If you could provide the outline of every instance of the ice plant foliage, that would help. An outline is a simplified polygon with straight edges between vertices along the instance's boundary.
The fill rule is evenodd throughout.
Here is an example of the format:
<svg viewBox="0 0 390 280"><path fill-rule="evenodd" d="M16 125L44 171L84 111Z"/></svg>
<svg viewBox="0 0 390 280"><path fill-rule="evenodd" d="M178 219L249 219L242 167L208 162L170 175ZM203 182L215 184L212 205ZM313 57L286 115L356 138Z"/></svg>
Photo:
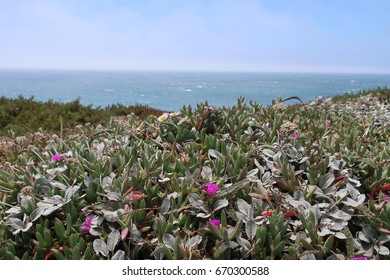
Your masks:
<svg viewBox="0 0 390 280"><path fill-rule="evenodd" d="M240 99L237 105L213 109L205 103L195 107L184 107L178 116L155 112L162 122L150 116L143 120L135 115L122 122L86 126L59 137L51 134L41 138L31 134L6 149L0 140L0 202L0 260L23 259L112 259L116 260L145 259L245 259L252 260L281 259L356 260L390 260L390 207L389 152L388 130L390 126L390 88L378 98L378 106L369 105L377 96L338 102L315 102L312 106L294 105L281 111L282 106L263 107L253 101L249 106ZM363 112L358 105L362 103L367 104ZM183 117L186 123L177 125Z"/></svg>
<svg viewBox="0 0 390 280"><path fill-rule="evenodd" d="M205 190L208 195L214 195L218 192L219 188L218 185L210 183L206 183L208 184L205 184L206 188L206 190Z"/></svg>

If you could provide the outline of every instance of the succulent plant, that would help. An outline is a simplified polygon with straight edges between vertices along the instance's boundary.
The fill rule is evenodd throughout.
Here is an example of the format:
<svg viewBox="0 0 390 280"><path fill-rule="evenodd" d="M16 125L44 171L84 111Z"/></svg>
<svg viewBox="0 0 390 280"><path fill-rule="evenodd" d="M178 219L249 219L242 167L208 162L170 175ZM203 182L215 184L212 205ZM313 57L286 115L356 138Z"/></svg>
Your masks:
<svg viewBox="0 0 390 280"><path fill-rule="evenodd" d="M0 156L0 259L288 259L351 259L357 257L388 259L390 234L389 176L390 172L388 135L390 119L380 113L390 111L388 103L374 95L340 102L328 101L286 106L280 100L268 107L239 99L236 106L213 108L206 103L199 104L195 109L183 107L180 113L166 113L158 117L153 116L143 119L133 115L121 122L111 121L104 125L79 127L74 133L61 137L44 133L27 135L22 139L14 137L12 149ZM363 109L359 104L368 104ZM12 152L16 146L18 153Z"/></svg>

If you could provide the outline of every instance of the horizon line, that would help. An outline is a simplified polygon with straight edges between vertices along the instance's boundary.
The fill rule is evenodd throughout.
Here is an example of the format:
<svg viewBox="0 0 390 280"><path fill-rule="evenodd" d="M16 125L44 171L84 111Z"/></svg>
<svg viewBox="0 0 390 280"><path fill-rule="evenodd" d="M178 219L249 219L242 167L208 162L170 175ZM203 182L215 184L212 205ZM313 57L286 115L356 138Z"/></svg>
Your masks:
<svg viewBox="0 0 390 280"><path fill-rule="evenodd" d="M322 71L314 70L310 71L306 70L299 71L283 70L245 70L241 69L239 70L235 70L207 69L209 70L203 69L151 69L125 69L117 68L119 69L107 68L108 69L100 68L37 68L33 67L19 68L14 68L0 67L0 71L44 71L85 72L162 72L181 73L179 72L188 73L263 73L286 74L356 74L371 75L369 74L378 75L389 75L390 72L372 71Z"/></svg>

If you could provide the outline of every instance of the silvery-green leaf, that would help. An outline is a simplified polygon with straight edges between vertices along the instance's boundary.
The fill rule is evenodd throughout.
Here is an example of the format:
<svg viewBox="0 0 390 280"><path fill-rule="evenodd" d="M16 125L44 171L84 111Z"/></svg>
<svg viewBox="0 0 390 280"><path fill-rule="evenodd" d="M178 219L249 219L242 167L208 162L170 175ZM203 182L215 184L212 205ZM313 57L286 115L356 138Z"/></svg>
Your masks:
<svg viewBox="0 0 390 280"><path fill-rule="evenodd" d="M8 221L9 225L13 228L9 230L14 234L16 234L21 231L25 232L29 230L31 228L32 224L32 223L27 220L23 221L17 218L9 218Z"/></svg>
<svg viewBox="0 0 390 280"><path fill-rule="evenodd" d="M257 168L259 169L260 173L260 174L264 174L265 171L263 166L261 166L259 162L258 163L257 159L254 159L254 162Z"/></svg>
<svg viewBox="0 0 390 280"><path fill-rule="evenodd" d="M348 177L348 181L355 187L360 187L361 185L360 181L352 178Z"/></svg>
<svg viewBox="0 0 390 280"><path fill-rule="evenodd" d="M299 162L299 164L301 164L305 162L310 158L308 157L303 157Z"/></svg>
<svg viewBox="0 0 390 280"><path fill-rule="evenodd" d="M102 210L102 211L104 215L104 219L109 222L116 222L118 219L117 211L111 211L103 209Z"/></svg>
<svg viewBox="0 0 390 280"><path fill-rule="evenodd" d="M337 219L345 220L349 220L351 219L351 215L343 211L337 209L333 211L328 213L328 215Z"/></svg>
<svg viewBox="0 0 390 280"><path fill-rule="evenodd" d="M142 234L141 233L137 228L135 224L132 224L130 230L130 238L133 239L140 239L142 238Z"/></svg>
<svg viewBox="0 0 390 280"><path fill-rule="evenodd" d="M64 166L56 167L58 168L47 169L46 172L50 175L54 177L56 175L62 173L67 170L67 166L65 164Z"/></svg>
<svg viewBox="0 0 390 280"><path fill-rule="evenodd" d="M246 225L245 230L246 234L250 240L253 240L254 236L255 238L257 226L254 220L248 220L246 223Z"/></svg>
<svg viewBox="0 0 390 280"><path fill-rule="evenodd" d="M163 200L160 210L161 214L162 213L168 212L170 208L170 199L171 198L167 197Z"/></svg>
<svg viewBox="0 0 390 280"><path fill-rule="evenodd" d="M313 254L309 254L307 255L302 256L298 259L303 260L316 260L315 255Z"/></svg>
<svg viewBox="0 0 390 280"><path fill-rule="evenodd" d="M251 179L255 179L259 178L255 175L259 172L259 169L255 168L256 169L252 169L251 172L250 170L246 176L246 178Z"/></svg>
<svg viewBox="0 0 390 280"><path fill-rule="evenodd" d="M234 192L238 189L250 181L247 179L243 179L245 180L242 180L233 184L225 184L223 188L222 188L220 192L215 195L216 198L220 198L226 196L226 195Z"/></svg>
<svg viewBox="0 0 390 280"><path fill-rule="evenodd" d="M220 152L213 149L209 149L208 152L209 156L215 158L222 158L223 156Z"/></svg>
<svg viewBox="0 0 390 280"><path fill-rule="evenodd" d="M120 236L120 232L117 230L113 230L109 235L107 241L107 246L109 251L113 251L119 240Z"/></svg>
<svg viewBox="0 0 390 280"><path fill-rule="evenodd" d="M358 202L355 201L349 198L346 198L348 199L342 201L342 203L348 206L355 207L357 207L359 205Z"/></svg>
<svg viewBox="0 0 390 280"><path fill-rule="evenodd" d="M116 191L107 191L106 193L106 197L111 201L121 201L122 199L122 197L120 193Z"/></svg>
<svg viewBox="0 0 390 280"><path fill-rule="evenodd" d="M341 199L347 196L348 194L348 190L346 189L342 189L338 191L334 194L337 196Z"/></svg>
<svg viewBox="0 0 390 280"><path fill-rule="evenodd" d="M380 246L378 252L380 255L390 255L390 250L386 247L384 246Z"/></svg>
<svg viewBox="0 0 390 280"><path fill-rule="evenodd" d="M205 204L202 200L198 194L194 193L190 193L188 197L189 198L189 202L191 205L192 206L206 213L210 212L209 211Z"/></svg>
<svg viewBox="0 0 390 280"><path fill-rule="evenodd" d="M237 205L238 209L241 213L246 214L248 217L251 207L246 201L242 199L238 199L237 201Z"/></svg>
<svg viewBox="0 0 390 280"><path fill-rule="evenodd" d="M318 235L322 237L328 235L333 233L329 230L330 229L325 228L321 228L318 232Z"/></svg>
<svg viewBox="0 0 390 280"><path fill-rule="evenodd" d="M335 179L335 177L332 173L328 173L323 176L321 176L319 182L319 186L321 189L325 189L329 187L334 181Z"/></svg>
<svg viewBox="0 0 390 280"><path fill-rule="evenodd" d="M188 240L187 241L185 244L185 248L190 248L194 247L199 244L201 243L202 239L203 238L199 235L197 235L193 237Z"/></svg>
<svg viewBox="0 0 390 280"><path fill-rule="evenodd" d="M74 187L70 187L66 190L64 198L65 198L65 201L70 201L73 195L77 193L79 189L79 186L72 186Z"/></svg>
<svg viewBox="0 0 390 280"><path fill-rule="evenodd" d="M172 250L174 249L175 245L175 239L171 234L165 233L163 236L163 242L167 248L168 248Z"/></svg>
<svg viewBox="0 0 390 280"><path fill-rule="evenodd" d="M357 196L357 203L360 205L364 203L366 198L366 195L365 194L361 194Z"/></svg>
<svg viewBox="0 0 390 280"><path fill-rule="evenodd" d="M332 168L334 170L340 171L338 170L340 170L339 165L339 161L337 160L332 162L331 162L328 167Z"/></svg>
<svg viewBox="0 0 390 280"><path fill-rule="evenodd" d="M113 183L113 179L111 177L107 176L102 179L102 184L101 182L103 190L107 191L110 190L111 187Z"/></svg>
<svg viewBox="0 0 390 280"><path fill-rule="evenodd" d="M21 212L21 208L19 206L16 206L12 207L5 212L6 213L11 215L16 214L22 213Z"/></svg>
<svg viewBox="0 0 390 280"><path fill-rule="evenodd" d="M166 177L162 179L159 179L158 181L159 183L163 183L171 181L170 180L170 178Z"/></svg>
<svg viewBox="0 0 390 280"><path fill-rule="evenodd" d="M236 238L237 243L244 249L249 251L251 249L251 245L249 241L239 236L239 237Z"/></svg>
<svg viewBox="0 0 390 280"><path fill-rule="evenodd" d="M199 213L195 216L197 217L202 218L209 218L211 215L211 213Z"/></svg>
<svg viewBox="0 0 390 280"><path fill-rule="evenodd" d="M177 192L173 192L167 195L168 198L172 198L175 199L179 197L179 194Z"/></svg>
<svg viewBox="0 0 390 280"><path fill-rule="evenodd" d="M30 217L31 221L35 221L36 220L40 217L42 216L43 211L44 210L40 208L36 208L30 215Z"/></svg>
<svg viewBox="0 0 390 280"><path fill-rule="evenodd" d="M275 156L275 152L269 149L263 149L262 152L263 154L271 158L273 158Z"/></svg>
<svg viewBox="0 0 390 280"><path fill-rule="evenodd" d="M329 260L345 260L345 257L341 254L334 254L330 256L326 259Z"/></svg>
<svg viewBox="0 0 390 280"><path fill-rule="evenodd" d="M382 244L386 243L390 241L390 235L380 235L378 239L378 242Z"/></svg>
<svg viewBox="0 0 390 280"><path fill-rule="evenodd" d="M101 236L102 234L103 233L101 229L97 227L91 227L91 229L89 231L90 234L94 236Z"/></svg>
<svg viewBox="0 0 390 280"><path fill-rule="evenodd" d="M339 239L347 239L347 237L345 236L346 235L341 232L338 232L333 235Z"/></svg>
<svg viewBox="0 0 390 280"><path fill-rule="evenodd" d="M89 188L91 181L90 177L86 176L84 178L84 183L87 188Z"/></svg>
<svg viewBox="0 0 390 280"><path fill-rule="evenodd" d="M283 155L281 151L278 151L273 157L273 162L277 163L280 167L282 164L282 160L281 160Z"/></svg>
<svg viewBox="0 0 390 280"><path fill-rule="evenodd" d="M124 260L125 252L123 250L119 250L112 256L111 260Z"/></svg>
<svg viewBox="0 0 390 280"><path fill-rule="evenodd" d="M334 231L338 231L342 230L345 226L340 222L334 222L329 229Z"/></svg>
<svg viewBox="0 0 390 280"><path fill-rule="evenodd" d="M95 239L93 243L93 247L94 251L98 254L100 254L104 256L107 256L109 251L108 252L108 248L106 244L103 240L99 239Z"/></svg>
<svg viewBox="0 0 390 280"><path fill-rule="evenodd" d="M206 166L205 165L202 169L201 175L203 179L207 179L208 181L212 181L212 169L210 167Z"/></svg>
<svg viewBox="0 0 390 280"><path fill-rule="evenodd" d="M64 205L66 201L61 197L57 195L56 195L52 197L45 197L44 200L37 203L37 207L41 210L40 215L44 216L48 216L49 215L55 211L60 208Z"/></svg>
<svg viewBox="0 0 390 280"><path fill-rule="evenodd" d="M358 196L361 195L359 191L359 190L354 187L349 183L346 184L346 189L348 190L349 194L350 197L356 201L358 200Z"/></svg>
<svg viewBox="0 0 390 280"><path fill-rule="evenodd" d="M43 208L47 207L47 204L51 204L55 206L59 205L61 206L66 203L66 200L62 197L58 195L55 195L51 197L44 197L43 201L42 202L38 202L37 205L39 207L41 206Z"/></svg>
<svg viewBox="0 0 390 280"><path fill-rule="evenodd" d="M54 182L51 182L51 185L58 188L62 190L65 190L69 187L64 184L56 181L52 181Z"/></svg>
<svg viewBox="0 0 390 280"><path fill-rule="evenodd" d="M228 206L229 203L227 199L223 198L224 199L220 199L216 201L215 202L213 208L214 206L214 210L212 211L216 211L225 207Z"/></svg>
<svg viewBox="0 0 390 280"><path fill-rule="evenodd" d="M365 226L364 224L362 230L367 237L373 242L378 238L378 235L375 229L370 226L366 224Z"/></svg>

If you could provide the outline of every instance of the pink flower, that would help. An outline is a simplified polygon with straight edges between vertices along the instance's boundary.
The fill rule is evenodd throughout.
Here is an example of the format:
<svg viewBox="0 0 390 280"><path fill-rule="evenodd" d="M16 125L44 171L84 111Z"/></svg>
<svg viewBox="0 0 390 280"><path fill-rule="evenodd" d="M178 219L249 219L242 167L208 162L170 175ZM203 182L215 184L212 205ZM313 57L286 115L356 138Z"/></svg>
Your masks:
<svg viewBox="0 0 390 280"><path fill-rule="evenodd" d="M357 106L361 109L364 109L366 105L364 104L359 104L359 106Z"/></svg>
<svg viewBox="0 0 390 280"><path fill-rule="evenodd" d="M83 224L82 230L88 232L89 232L89 231L91 228L91 223L94 217L95 216L92 215L88 216L85 220Z"/></svg>
<svg viewBox="0 0 390 280"><path fill-rule="evenodd" d="M221 220L217 219L209 219L209 220L208 222L216 227L216 228L220 228L221 222Z"/></svg>
<svg viewBox="0 0 390 280"><path fill-rule="evenodd" d="M352 260L370 260L370 258L366 257L356 257L352 258Z"/></svg>
<svg viewBox="0 0 390 280"><path fill-rule="evenodd" d="M298 138L298 134L297 133L293 133L290 137L293 139L297 139Z"/></svg>
<svg viewBox="0 0 390 280"><path fill-rule="evenodd" d="M390 200L388 195L384 194L383 196L383 200L386 201L388 201L389 203Z"/></svg>
<svg viewBox="0 0 390 280"><path fill-rule="evenodd" d="M204 185L207 187L205 191L206 191L207 194L212 195L216 194L218 192L219 188L216 184L208 183Z"/></svg>
<svg viewBox="0 0 390 280"><path fill-rule="evenodd" d="M328 127L331 123L331 120L327 119L325 122Z"/></svg>
<svg viewBox="0 0 390 280"><path fill-rule="evenodd" d="M57 153L58 154L53 155L51 159L52 159L52 161L56 162L62 160L62 155Z"/></svg>

